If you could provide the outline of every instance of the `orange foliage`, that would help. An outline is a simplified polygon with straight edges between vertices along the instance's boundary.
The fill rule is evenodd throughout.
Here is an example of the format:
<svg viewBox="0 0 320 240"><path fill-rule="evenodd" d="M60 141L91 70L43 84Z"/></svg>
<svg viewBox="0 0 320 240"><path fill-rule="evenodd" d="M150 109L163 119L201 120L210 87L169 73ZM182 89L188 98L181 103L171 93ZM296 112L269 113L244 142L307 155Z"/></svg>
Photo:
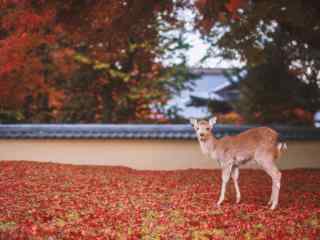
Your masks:
<svg viewBox="0 0 320 240"><path fill-rule="evenodd" d="M225 124L243 124L244 122L244 121L243 117L239 114L235 112L228 112L230 113L222 114L218 114L218 118L220 123Z"/></svg>
<svg viewBox="0 0 320 240"><path fill-rule="evenodd" d="M112 68L113 72L106 72L98 76L94 86L89 86L93 94L101 94L101 89L112 82L117 82L112 90L112 100L122 102L118 99L127 98L128 94L134 94L139 91L144 93L137 97L143 99L138 103L142 106L137 107L137 115L145 116L150 113L150 109L144 107L157 98L161 99L153 82L161 73L163 66L155 62L158 54L159 33L157 27L157 16L161 14L162 18L172 22L175 17L169 13L173 10L173 2L168 0L159 2L147 0L135 1L97 1L93 2L68 0L64 1L0 0L1 12L0 17L0 107L18 108L23 106L26 97L42 94L48 97L50 107L59 108L70 98L55 82L70 79L83 63L75 62L75 57L81 47L85 46L84 54L90 61L87 65L97 69L106 66ZM122 69L117 69L117 64L121 64ZM121 71L128 75L121 75ZM97 117L102 115L98 112Z"/></svg>
<svg viewBox="0 0 320 240"><path fill-rule="evenodd" d="M301 108L296 108L292 110L292 112L296 119L298 119L300 121L308 123L313 123L313 114Z"/></svg>

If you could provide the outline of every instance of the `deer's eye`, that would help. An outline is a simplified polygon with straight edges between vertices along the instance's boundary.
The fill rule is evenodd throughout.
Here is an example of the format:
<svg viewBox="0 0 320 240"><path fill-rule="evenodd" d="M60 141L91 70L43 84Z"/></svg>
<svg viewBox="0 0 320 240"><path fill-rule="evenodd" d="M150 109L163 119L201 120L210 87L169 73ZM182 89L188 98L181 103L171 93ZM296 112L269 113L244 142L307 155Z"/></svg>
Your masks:
<svg viewBox="0 0 320 240"><path fill-rule="evenodd" d="M198 131L199 129L197 126L196 130Z"/></svg>
<svg viewBox="0 0 320 240"><path fill-rule="evenodd" d="M210 131L210 128L206 128L207 131Z"/></svg>

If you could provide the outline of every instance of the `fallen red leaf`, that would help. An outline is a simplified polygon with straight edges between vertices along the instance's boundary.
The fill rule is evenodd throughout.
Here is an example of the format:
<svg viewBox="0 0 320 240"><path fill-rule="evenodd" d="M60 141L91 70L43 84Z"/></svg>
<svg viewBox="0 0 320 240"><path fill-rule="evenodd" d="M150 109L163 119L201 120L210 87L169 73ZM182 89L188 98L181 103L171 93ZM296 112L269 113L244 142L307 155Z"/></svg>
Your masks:
<svg viewBox="0 0 320 240"><path fill-rule="evenodd" d="M283 171L283 177L279 208L271 212L266 205L271 189L271 182L267 175L258 170L242 170L240 181L242 193L242 204L235 205L235 194L232 183L228 188L227 199L221 208L214 208L220 189L220 170L142 171L138 171L123 167L79 166L48 163L1 161L0 169L0 239L126 239L197 239L317 239L320 235L320 170L291 170Z"/></svg>

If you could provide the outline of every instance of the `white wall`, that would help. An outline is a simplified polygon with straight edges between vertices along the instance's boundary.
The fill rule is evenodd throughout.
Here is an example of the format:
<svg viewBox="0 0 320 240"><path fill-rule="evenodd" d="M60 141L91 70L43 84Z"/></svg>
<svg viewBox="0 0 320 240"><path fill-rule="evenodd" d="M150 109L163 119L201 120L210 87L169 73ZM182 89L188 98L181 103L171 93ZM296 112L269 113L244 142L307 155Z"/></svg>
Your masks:
<svg viewBox="0 0 320 240"><path fill-rule="evenodd" d="M218 167L216 161L209 159L201 154L200 149L196 140L96 140L92 139L88 140L0 140L0 160L26 160L63 163L78 164L125 166L137 169L164 170L186 169L191 168L210 169ZM277 162L281 169L301 168L320 168L320 141L303 141L299 142L295 141L288 141L288 152Z"/></svg>

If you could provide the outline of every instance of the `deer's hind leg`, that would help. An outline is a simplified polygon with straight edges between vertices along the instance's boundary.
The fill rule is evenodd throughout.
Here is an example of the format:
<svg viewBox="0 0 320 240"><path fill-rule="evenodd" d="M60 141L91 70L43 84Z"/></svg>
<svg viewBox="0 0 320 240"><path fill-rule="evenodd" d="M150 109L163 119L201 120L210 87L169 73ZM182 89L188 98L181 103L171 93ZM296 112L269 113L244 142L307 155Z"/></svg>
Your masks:
<svg viewBox="0 0 320 240"><path fill-rule="evenodd" d="M232 171L231 176L233 180L235 189L236 191L236 203L239 203L241 199L241 195L239 186L238 182L239 176L239 169L236 165L235 167L233 167Z"/></svg>
<svg viewBox="0 0 320 240"><path fill-rule="evenodd" d="M272 210L276 208L278 204L279 200L279 195L281 184L281 173L278 169L274 162L274 158L273 155L268 153L269 154L263 154L260 158L258 162L266 173L271 177L272 181L272 191L269 202L268 204L272 204L271 205L270 209Z"/></svg>

